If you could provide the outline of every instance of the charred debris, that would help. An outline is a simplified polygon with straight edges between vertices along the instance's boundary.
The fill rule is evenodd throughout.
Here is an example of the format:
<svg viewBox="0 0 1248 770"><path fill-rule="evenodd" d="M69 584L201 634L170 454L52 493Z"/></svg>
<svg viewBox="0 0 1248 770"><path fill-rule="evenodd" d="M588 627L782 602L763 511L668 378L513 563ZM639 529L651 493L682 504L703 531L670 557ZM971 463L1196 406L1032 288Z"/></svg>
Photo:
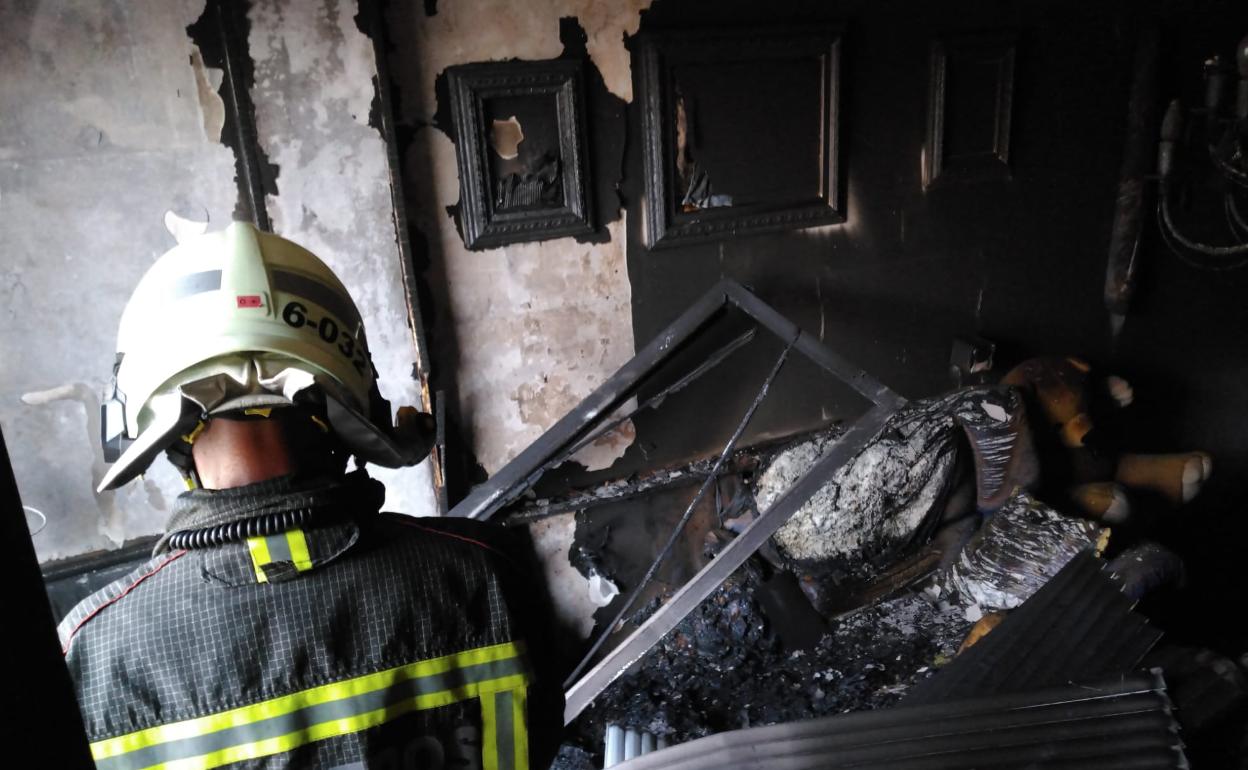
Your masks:
<svg viewBox="0 0 1248 770"><path fill-rule="evenodd" d="M565 683L569 732L558 763L565 767L602 767L620 759L621 734L641 746L657 748L755 728L895 708L903 722L910 706L1031 692L1139 672L1161 634L1133 609L1138 598L1181 582L1183 565L1130 516L1130 492L1141 490L1179 506L1194 495L1211 468L1203 453L1145 456L1112 450L1092 428L1094 378L1087 365L1075 359L1035 359L996 379L985 373L944 395L908 402L813 339L735 283L718 285L584 402L451 512L525 527L556 516L575 517L575 537L568 558L598 592L595 625ZM588 441L670 396L721 364L763 328L775 334L783 347L743 413L718 455L553 497L538 498L533 486ZM742 439L789 355L804 355L873 404L859 420L781 439ZM754 321L749 331L684 373L656 386L652 377L681 345L700 333L727 309ZM1152 727L1155 766L1183 766L1183 747L1168 709ZM1165 701L1165 671L1158 668L1150 680Z"/></svg>

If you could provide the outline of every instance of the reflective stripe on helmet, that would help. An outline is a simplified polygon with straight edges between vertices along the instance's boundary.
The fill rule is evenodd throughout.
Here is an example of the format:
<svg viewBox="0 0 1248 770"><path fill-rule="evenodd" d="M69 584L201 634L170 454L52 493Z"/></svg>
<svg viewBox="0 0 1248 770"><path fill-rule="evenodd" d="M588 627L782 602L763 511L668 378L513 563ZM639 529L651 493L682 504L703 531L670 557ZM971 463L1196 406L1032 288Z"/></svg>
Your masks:
<svg viewBox="0 0 1248 770"><path fill-rule="evenodd" d="M180 277L173 285L171 289L171 294L174 299L178 299L210 291L215 291L221 288L222 270L207 270Z"/></svg>

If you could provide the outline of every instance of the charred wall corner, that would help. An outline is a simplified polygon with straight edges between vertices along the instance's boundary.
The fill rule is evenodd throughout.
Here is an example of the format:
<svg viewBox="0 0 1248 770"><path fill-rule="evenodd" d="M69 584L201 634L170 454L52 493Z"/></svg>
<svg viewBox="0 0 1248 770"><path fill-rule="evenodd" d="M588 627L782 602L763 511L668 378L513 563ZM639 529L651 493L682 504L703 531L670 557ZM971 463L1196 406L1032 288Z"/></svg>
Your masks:
<svg viewBox="0 0 1248 770"><path fill-rule="evenodd" d="M220 141L234 152L239 195L234 218L252 222L262 230L272 230L265 195L278 195L277 182L279 168L269 161L258 141L255 108L251 95L255 82L254 63L248 52L249 21L247 15L248 4L240 0L208 0L200 18L185 29L206 65L223 71L225 75L217 91L226 106Z"/></svg>

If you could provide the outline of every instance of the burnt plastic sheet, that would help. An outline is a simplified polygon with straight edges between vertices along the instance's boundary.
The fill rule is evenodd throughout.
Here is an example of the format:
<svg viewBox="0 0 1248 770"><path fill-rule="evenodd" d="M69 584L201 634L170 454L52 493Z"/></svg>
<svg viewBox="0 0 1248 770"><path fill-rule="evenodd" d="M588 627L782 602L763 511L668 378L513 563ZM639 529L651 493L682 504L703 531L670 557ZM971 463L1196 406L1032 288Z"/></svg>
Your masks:
<svg viewBox="0 0 1248 770"><path fill-rule="evenodd" d="M989 696L925 706L895 708L723 733L645 755L615 766L621 770L691 770L730 768L891 768L911 770L940 770L958 768L1188 768L1160 671L1152 671L1096 684L1051 688L1020 694Z"/></svg>
<svg viewBox="0 0 1248 770"><path fill-rule="evenodd" d="M964 598L973 600L982 610L1000 611L1018 607L1052 580L1069 561L1085 550L1094 547L1106 532L1094 522L1065 515L1020 489L1008 499L971 538L962 549L950 571L951 583Z"/></svg>
<svg viewBox="0 0 1248 770"><path fill-rule="evenodd" d="M931 704L964 698L1026 691L1070 682L1091 681L1133 670L1163 634L1133 610L1134 602L1122 592L1122 586L1110 573L1105 562L1087 550L1070 561L1053 579L1015 610L998 627L932 677L916 685L902 702L907 705Z"/></svg>

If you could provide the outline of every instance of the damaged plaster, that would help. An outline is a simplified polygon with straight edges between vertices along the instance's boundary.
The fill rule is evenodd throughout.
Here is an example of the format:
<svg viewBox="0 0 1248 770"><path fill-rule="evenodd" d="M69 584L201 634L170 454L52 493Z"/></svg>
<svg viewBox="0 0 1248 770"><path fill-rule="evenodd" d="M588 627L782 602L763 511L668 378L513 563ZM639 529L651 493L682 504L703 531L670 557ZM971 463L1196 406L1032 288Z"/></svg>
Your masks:
<svg viewBox="0 0 1248 770"><path fill-rule="evenodd" d="M24 504L46 513L48 525L33 538L39 559L46 560L108 547L163 528L170 503L183 487L176 473L161 459L144 479L111 493L93 494L104 465L98 441L99 401L111 377L118 320L131 291L152 261L175 243L161 222L167 209L209 211L214 221L228 221L236 199L233 155L219 141L222 114L219 98L204 95L200 82L220 83L220 72L191 65L195 51L184 30L203 13L201 0L103 2L0 3L0 216L0 251L5 261L0 290L0 419Z"/></svg>
<svg viewBox="0 0 1248 770"><path fill-rule="evenodd" d="M257 0L251 8L250 54L255 64L254 100L260 147L279 169L278 195L266 197L274 231L305 246L324 260L345 284L362 313L382 393L395 408L403 404L422 408L420 384L411 377L417 351L409 324L391 201L385 143L377 130L368 124L376 74L371 41L356 27L356 3L328 0L312 2ZM420 516L438 513L428 461L412 469L370 468L370 473L387 485L386 509Z"/></svg>
<svg viewBox="0 0 1248 770"><path fill-rule="evenodd" d="M433 211L422 205L416 217L422 230L440 242L449 290L449 311L459 346L458 376L461 410L471 426L477 459L491 475L568 412L634 354L631 318L631 289L627 276L624 218L608 225L610 242L584 245L570 238L515 245L482 252L469 252L441 204ZM448 205L458 200L454 147L443 134L426 129L422 138L433 143L434 179L437 191L452 191L438 203ZM631 443L635 434L630 422L580 451L576 459L591 470L609 467Z"/></svg>
<svg viewBox="0 0 1248 770"><path fill-rule="evenodd" d="M225 103L219 94L225 73L219 69L207 67L198 46L192 44L191 64L195 77L197 96L203 118L205 137L213 141L220 141L226 118Z"/></svg>
<svg viewBox="0 0 1248 770"><path fill-rule="evenodd" d="M608 226L612 241L602 244L580 244L571 239L518 245L480 253L466 251L448 217L441 222L441 236L448 244L452 315L460 345L460 400L473 429L477 459L491 474L526 447L632 357L631 294L625 263L623 219ZM611 466L635 438L632 424L628 423L581 450L574 458L592 471Z"/></svg>
<svg viewBox="0 0 1248 770"><path fill-rule="evenodd" d="M594 601L591 584L571 563L569 555L573 546L576 527L576 512L546 517L533 522L528 526L536 557L542 565L545 584L551 592L551 600L555 616L563 628L575 633L578 639L587 639L594 626L594 612L602 605Z"/></svg>
<svg viewBox="0 0 1248 770"><path fill-rule="evenodd" d="M544 7L478 0L445 5L432 17L419 16L410 9L391 9L390 25L411 28L391 36L406 41L392 52L402 120L418 127L403 163L411 188L411 213L416 228L427 238L433 286L445 285L441 321L443 329L440 360L454 360L459 409L472 437L474 456L489 475L494 473L566 413L633 355L631 295L625 252L625 220L613 210L602 212L608 242L591 244L568 238L508 246L488 251L468 252L447 211L459 202L459 183L454 144L433 122L438 107L435 81L451 65L514 58L530 60L555 58L565 51L560 38L561 18L574 16L586 32L589 56L611 92L631 99L629 60L623 36L636 30L644 1L619 6L584 1L547 3ZM628 424L583 450L576 459L591 470L609 467L634 440L632 425ZM594 173L617 173L616 169L598 169Z"/></svg>
<svg viewBox="0 0 1248 770"><path fill-rule="evenodd" d="M395 51L396 63L394 70L401 83L403 72L421 72L426 80L418 97L407 96L400 105L404 112L399 117L405 122L421 122L435 114L437 107L432 78L450 66L471 62L513 59L538 60L557 58L564 50L559 37L559 19L574 16L587 34L586 48L593 64L601 74L609 91L626 102L632 102L632 78L629 53L625 47L625 37L634 35L639 28L641 12L651 5L652 0L625 0L617 3L600 0L545 0L539 3L518 3L505 0L462 0L439 5L436 15L405 18L413 27L412 43Z"/></svg>

